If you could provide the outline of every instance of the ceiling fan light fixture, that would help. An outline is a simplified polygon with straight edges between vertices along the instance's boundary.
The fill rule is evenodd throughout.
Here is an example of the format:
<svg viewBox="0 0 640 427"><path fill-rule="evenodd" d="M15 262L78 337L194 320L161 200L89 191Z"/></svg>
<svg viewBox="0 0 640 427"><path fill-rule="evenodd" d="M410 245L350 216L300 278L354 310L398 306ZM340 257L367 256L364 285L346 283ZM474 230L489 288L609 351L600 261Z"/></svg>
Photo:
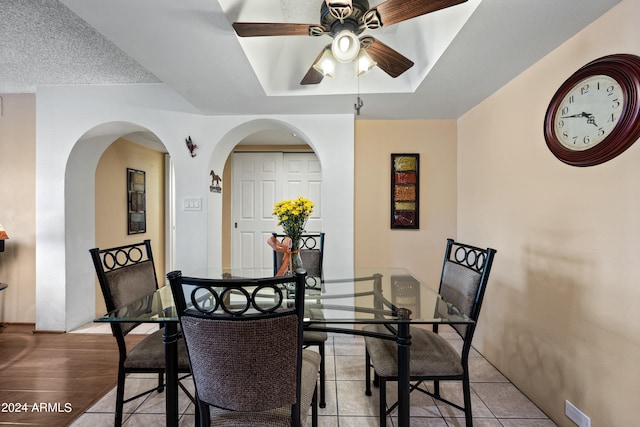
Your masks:
<svg viewBox="0 0 640 427"><path fill-rule="evenodd" d="M341 62L346 63L353 61L358 55L360 48L360 42L357 36L351 31L347 29L344 29L337 34L333 40L331 50L335 59Z"/></svg>
<svg viewBox="0 0 640 427"><path fill-rule="evenodd" d="M313 68L324 76L333 78L335 75L335 58L330 49L325 49L323 53L316 63L313 64Z"/></svg>
<svg viewBox="0 0 640 427"><path fill-rule="evenodd" d="M355 72L355 76L358 77L366 73L378 64L370 57L365 48L361 48L359 52L357 60L354 63Z"/></svg>

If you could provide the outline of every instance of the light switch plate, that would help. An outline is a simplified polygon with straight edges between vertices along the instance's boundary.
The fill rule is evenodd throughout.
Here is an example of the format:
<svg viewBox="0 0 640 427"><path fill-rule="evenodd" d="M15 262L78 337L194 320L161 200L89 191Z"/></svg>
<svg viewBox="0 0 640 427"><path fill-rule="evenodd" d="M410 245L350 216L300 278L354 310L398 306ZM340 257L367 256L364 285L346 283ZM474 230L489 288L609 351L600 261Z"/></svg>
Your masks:
<svg viewBox="0 0 640 427"><path fill-rule="evenodd" d="M202 198L185 198L184 201L183 210L186 211L201 211L202 209Z"/></svg>

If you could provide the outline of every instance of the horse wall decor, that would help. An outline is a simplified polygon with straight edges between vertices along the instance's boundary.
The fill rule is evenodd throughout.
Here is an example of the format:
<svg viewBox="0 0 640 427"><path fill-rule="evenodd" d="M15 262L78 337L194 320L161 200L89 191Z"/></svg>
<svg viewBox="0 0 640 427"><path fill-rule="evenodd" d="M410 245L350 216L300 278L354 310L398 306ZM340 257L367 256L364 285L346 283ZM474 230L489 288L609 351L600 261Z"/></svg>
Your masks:
<svg viewBox="0 0 640 427"><path fill-rule="evenodd" d="M210 174L212 181L210 188L211 193L212 192L221 193L221 188L220 183L223 179L218 175L212 170L211 169Z"/></svg>

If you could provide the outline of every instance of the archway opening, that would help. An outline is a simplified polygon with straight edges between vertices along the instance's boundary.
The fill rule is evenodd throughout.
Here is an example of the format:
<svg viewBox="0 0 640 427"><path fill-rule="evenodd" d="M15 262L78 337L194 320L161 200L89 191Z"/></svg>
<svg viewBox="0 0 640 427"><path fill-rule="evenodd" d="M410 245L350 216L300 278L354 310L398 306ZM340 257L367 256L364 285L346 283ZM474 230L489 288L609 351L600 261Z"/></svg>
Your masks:
<svg viewBox="0 0 640 427"><path fill-rule="evenodd" d="M168 172L167 149L154 133L143 127L129 122L111 122L99 125L86 132L76 143L69 157L65 173L65 248L66 274L65 329L68 331L93 320L97 315L104 313L104 305L101 293L96 284L95 272L89 259L88 250L93 247L111 247L151 238L157 268L161 269L159 277L163 277L165 266L166 195L168 190L165 183ZM146 171L146 225L144 232L129 234L128 213L127 168ZM78 262L84 259L88 262Z"/></svg>
<svg viewBox="0 0 640 427"><path fill-rule="evenodd" d="M283 121L271 119L256 119L241 124L227 133L218 144L209 164L212 172L222 172L222 194L210 193L209 197L208 246L208 258L210 266L231 267L231 260L232 222L231 217L232 195L231 181L232 159L234 151L246 152L251 151L264 152L277 150L281 152L285 150L315 153L314 143L299 129L292 125Z"/></svg>
<svg viewBox="0 0 640 427"><path fill-rule="evenodd" d="M268 268L272 260L266 241L270 233L279 231L275 218L269 216L275 201L303 196L312 200L317 205L312 220L308 224L307 231L321 231L321 187L322 183L320 163L312 147L294 131L284 126L280 129L270 129L253 133L240 140L229 155L225 164L223 179L227 182L226 191L223 197L222 232L223 238L222 263L224 267L249 267ZM252 251L248 251L241 249L242 242L254 240ZM245 217L247 202L257 215L252 218ZM292 178L296 183L289 182ZM273 167L270 171L264 170ZM263 216L258 218L260 212Z"/></svg>

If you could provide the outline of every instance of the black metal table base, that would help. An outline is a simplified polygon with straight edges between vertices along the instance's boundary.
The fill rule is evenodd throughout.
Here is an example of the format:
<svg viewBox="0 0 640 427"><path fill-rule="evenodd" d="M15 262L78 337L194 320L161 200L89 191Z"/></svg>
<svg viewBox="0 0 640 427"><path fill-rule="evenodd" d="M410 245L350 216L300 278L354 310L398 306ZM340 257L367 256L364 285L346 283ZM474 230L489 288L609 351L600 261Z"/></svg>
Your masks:
<svg viewBox="0 0 640 427"><path fill-rule="evenodd" d="M165 394L167 393L165 401L166 413L166 427L177 427L179 418L178 403L178 369L177 352L179 334L177 328L177 323L173 322L167 322L164 324L163 341L165 346L166 380Z"/></svg>

